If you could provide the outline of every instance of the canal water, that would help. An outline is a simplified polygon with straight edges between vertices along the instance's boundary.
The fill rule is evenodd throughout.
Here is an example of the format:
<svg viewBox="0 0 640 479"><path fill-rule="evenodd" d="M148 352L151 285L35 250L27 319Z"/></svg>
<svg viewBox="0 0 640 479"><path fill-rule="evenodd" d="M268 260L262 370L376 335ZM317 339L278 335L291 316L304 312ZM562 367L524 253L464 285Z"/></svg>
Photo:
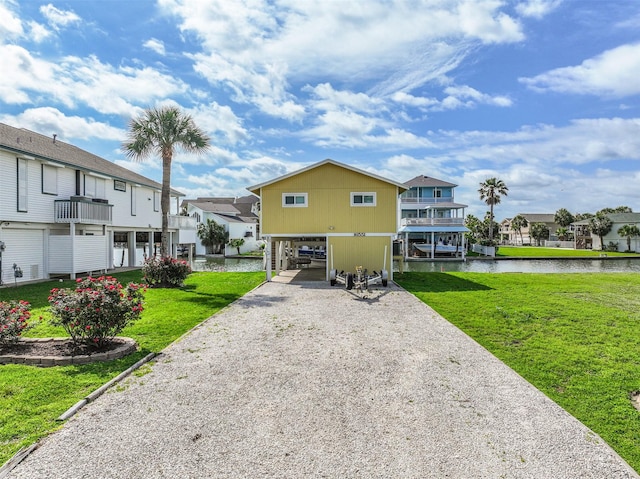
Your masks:
<svg viewBox="0 0 640 479"><path fill-rule="evenodd" d="M404 262L404 272L470 272L503 273L517 272L526 273L580 273L599 272L603 273L622 272L640 272L640 259L604 259L502 259L498 260L480 259L468 259L464 262L460 261L452 262L453 261L427 262L418 261ZM394 271L399 271L398 264L394 262Z"/></svg>
<svg viewBox="0 0 640 479"><path fill-rule="evenodd" d="M640 259L623 259L604 258L600 259L505 259L498 260L480 259L468 259L464 262L460 261L412 261L403 263L403 271L408 272L475 272L498 273L516 272L529 273L576 273L599 272L640 272ZM261 258L236 258L208 257L197 257L192 264L193 271L215 271L246 272L259 271L263 270ZM398 262L394 262L394 271L400 271Z"/></svg>

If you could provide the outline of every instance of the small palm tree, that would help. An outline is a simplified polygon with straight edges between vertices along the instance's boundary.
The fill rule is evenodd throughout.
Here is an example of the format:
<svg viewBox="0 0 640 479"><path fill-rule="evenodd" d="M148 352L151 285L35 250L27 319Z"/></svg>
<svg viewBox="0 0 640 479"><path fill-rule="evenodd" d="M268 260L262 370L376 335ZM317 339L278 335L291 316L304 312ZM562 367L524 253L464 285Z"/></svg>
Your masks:
<svg viewBox="0 0 640 479"><path fill-rule="evenodd" d="M560 241L564 241L568 237L569 233L568 229L564 227L559 227L561 228L557 228L556 233L557 236Z"/></svg>
<svg viewBox="0 0 640 479"><path fill-rule="evenodd" d="M169 106L147 109L139 118L130 120L128 137L122 146L126 156L136 161L141 161L154 154L161 156L163 169L161 200L162 226L161 241L161 257L167 257L169 253L168 217L170 206L170 194L171 164L174 152L177 148L190 153L203 153L208 150L210 141L208 136L196 126L191 117L181 112L177 107Z"/></svg>
<svg viewBox="0 0 640 479"><path fill-rule="evenodd" d="M245 241L243 238L239 238L235 239L231 239L229 242L229 246L237 248L237 254L239 255L241 254L240 249L240 247L244 245Z"/></svg>
<svg viewBox="0 0 640 479"><path fill-rule="evenodd" d="M599 237L600 241L600 249L603 250L605 249L603 237L611 231L613 224L612 220L608 217L606 213L599 211L596 215L589 219L589 228L591 232Z"/></svg>
<svg viewBox="0 0 640 479"><path fill-rule="evenodd" d="M480 188L478 191L480 194L480 199L490 206L490 224L493 223L494 214L493 213L494 205L499 204L501 200L501 195L507 196L508 188L503 181L494 177L486 179L485 181L480 183ZM493 228L489 228L489 240L493 241Z"/></svg>
<svg viewBox="0 0 640 479"><path fill-rule="evenodd" d="M225 229L223 225L219 224L208 217L206 223L200 223L197 228L197 234L202 244L214 254L219 252L221 248L228 240L229 234Z"/></svg>
<svg viewBox="0 0 640 479"><path fill-rule="evenodd" d="M627 241L627 251L630 252L631 250L631 238L640 236L640 229L637 225L627 224L619 228L617 232L621 237L625 237Z"/></svg>
<svg viewBox="0 0 640 479"><path fill-rule="evenodd" d="M525 216L518 214L512 219L511 224L511 229L517 232L520 236L521 244L523 244L522 228L526 228L529 224Z"/></svg>

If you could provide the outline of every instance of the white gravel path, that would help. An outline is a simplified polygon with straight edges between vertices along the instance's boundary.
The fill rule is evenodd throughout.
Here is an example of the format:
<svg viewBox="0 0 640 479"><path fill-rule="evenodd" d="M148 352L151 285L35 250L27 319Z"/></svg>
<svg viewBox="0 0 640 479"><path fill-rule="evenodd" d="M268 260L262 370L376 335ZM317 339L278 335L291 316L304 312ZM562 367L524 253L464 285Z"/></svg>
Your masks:
<svg viewBox="0 0 640 479"><path fill-rule="evenodd" d="M82 410L8 475L12 478L325 478L639 478L602 440L456 328L410 294L397 287L381 288L364 300L345 290L322 283L284 284L271 281L248 294L164 351L147 375L131 378Z"/></svg>

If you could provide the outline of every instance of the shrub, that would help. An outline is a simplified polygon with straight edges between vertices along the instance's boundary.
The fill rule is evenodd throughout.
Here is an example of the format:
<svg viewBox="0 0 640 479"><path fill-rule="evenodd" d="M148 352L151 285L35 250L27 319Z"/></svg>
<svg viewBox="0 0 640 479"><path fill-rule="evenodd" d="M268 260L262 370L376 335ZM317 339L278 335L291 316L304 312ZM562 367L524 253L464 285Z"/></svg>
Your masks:
<svg viewBox="0 0 640 479"><path fill-rule="evenodd" d="M192 271L188 262L169 257L159 258L161 257L153 257L145 261L142 269L144 276L143 280L148 284L152 286L165 287L178 287L182 286L183 282Z"/></svg>
<svg viewBox="0 0 640 479"><path fill-rule="evenodd" d="M127 325L138 319L143 310L143 290L138 284L130 283L124 288L115 278L107 276L95 278L78 279L75 290L67 288L63 289L53 288L48 299L52 316L52 323L57 326L62 326L72 339L76 347L83 344L97 348L102 348L110 342Z"/></svg>
<svg viewBox="0 0 640 479"><path fill-rule="evenodd" d="M21 335L25 331L33 327L27 323L31 316L31 312L29 311L30 305L27 301L16 301L0 302L0 344L5 344L16 341Z"/></svg>

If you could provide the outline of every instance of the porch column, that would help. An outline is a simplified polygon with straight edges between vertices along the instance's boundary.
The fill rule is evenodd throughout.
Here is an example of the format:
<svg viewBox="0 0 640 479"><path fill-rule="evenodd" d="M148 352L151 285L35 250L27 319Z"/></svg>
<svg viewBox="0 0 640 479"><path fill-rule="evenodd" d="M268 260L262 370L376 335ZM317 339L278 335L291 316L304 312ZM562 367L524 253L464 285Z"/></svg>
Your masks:
<svg viewBox="0 0 640 479"><path fill-rule="evenodd" d="M75 223L71 221L70 226L70 235L71 257L71 268L70 279L75 280L76 278L76 251L75 228Z"/></svg>
<svg viewBox="0 0 640 479"><path fill-rule="evenodd" d="M431 233L431 259L435 259L435 238L433 230Z"/></svg>
<svg viewBox="0 0 640 479"><path fill-rule="evenodd" d="M264 238L266 242L264 250L264 256L266 275L266 281L270 282L272 278L272 244L271 237L268 236Z"/></svg>
<svg viewBox="0 0 640 479"><path fill-rule="evenodd" d="M128 266L130 267L135 266L136 262L136 236L135 231L129 231L127 234L128 240L127 245L128 243Z"/></svg>
<svg viewBox="0 0 640 479"><path fill-rule="evenodd" d="M275 263L275 274L278 276L281 270L281 246L282 242L278 240L278 241L275 242L275 250L276 254Z"/></svg>

